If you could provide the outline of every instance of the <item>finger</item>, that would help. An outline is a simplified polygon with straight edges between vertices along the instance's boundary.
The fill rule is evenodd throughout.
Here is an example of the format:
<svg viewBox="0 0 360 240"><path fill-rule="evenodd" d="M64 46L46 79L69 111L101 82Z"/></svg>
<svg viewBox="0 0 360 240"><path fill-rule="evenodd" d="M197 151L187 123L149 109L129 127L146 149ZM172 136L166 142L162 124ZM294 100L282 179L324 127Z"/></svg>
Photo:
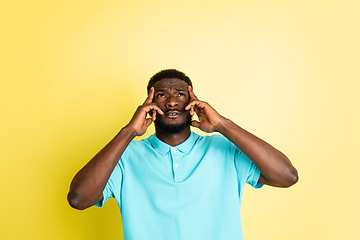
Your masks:
<svg viewBox="0 0 360 240"><path fill-rule="evenodd" d="M191 104L190 106L190 104L184 108L186 109L184 110L190 110L190 115L193 116L194 115L194 111L195 105Z"/></svg>
<svg viewBox="0 0 360 240"><path fill-rule="evenodd" d="M154 96L154 93L155 91L153 86L150 90L149 94L147 98L144 103L145 104L153 103L152 102Z"/></svg>
<svg viewBox="0 0 360 240"><path fill-rule="evenodd" d="M157 111L152 111L152 121L155 121L156 119L156 117Z"/></svg>
<svg viewBox="0 0 360 240"><path fill-rule="evenodd" d="M160 115L164 115L164 112L158 107L155 109L157 113L158 112Z"/></svg>
<svg viewBox="0 0 360 240"><path fill-rule="evenodd" d="M150 113L150 111L155 112L155 111L161 115L163 115L164 114L162 110L154 103L155 104L151 104L145 107L145 109L144 109L146 113L148 113L152 115L152 113Z"/></svg>
<svg viewBox="0 0 360 240"><path fill-rule="evenodd" d="M201 104L201 101L193 100L195 101L191 101L185 108L185 110L190 110L191 112L191 109L194 110L194 108Z"/></svg>
<svg viewBox="0 0 360 240"><path fill-rule="evenodd" d="M195 112L197 114L207 106L207 103L197 100L195 100L191 102L185 107L185 110L190 110L190 112L191 116L193 116Z"/></svg>
<svg viewBox="0 0 360 240"><path fill-rule="evenodd" d="M191 103L192 102L196 100L198 100L198 99L194 93L191 86L188 86L188 90ZM190 115L192 116L194 115L195 105L192 105L190 109Z"/></svg>
<svg viewBox="0 0 360 240"><path fill-rule="evenodd" d="M190 110L190 113L192 117L194 114L196 105L193 105Z"/></svg>
<svg viewBox="0 0 360 240"><path fill-rule="evenodd" d="M194 99L198 100L198 99L194 93L191 86L188 86L188 88L189 96L191 100Z"/></svg>

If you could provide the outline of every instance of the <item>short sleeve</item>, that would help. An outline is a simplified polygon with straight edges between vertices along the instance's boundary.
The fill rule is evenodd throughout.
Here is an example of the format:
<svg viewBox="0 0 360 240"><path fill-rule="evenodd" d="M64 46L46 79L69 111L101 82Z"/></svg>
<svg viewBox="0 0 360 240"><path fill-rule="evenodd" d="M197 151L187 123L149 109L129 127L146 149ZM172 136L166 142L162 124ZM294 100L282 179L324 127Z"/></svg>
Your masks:
<svg viewBox="0 0 360 240"><path fill-rule="evenodd" d="M240 149L235 146L233 147L237 148L235 150L235 165L238 176L238 178L241 188L247 183L251 185L255 188L260 188L264 185L263 184L259 184L258 181L260 177L261 172L259 170L255 165Z"/></svg>
<svg viewBox="0 0 360 240"><path fill-rule="evenodd" d="M115 198L119 203L120 199L121 188L122 178L122 169L119 163L120 162L118 162L113 171L103 191L103 199L94 205L94 206L98 207L102 207L110 197Z"/></svg>

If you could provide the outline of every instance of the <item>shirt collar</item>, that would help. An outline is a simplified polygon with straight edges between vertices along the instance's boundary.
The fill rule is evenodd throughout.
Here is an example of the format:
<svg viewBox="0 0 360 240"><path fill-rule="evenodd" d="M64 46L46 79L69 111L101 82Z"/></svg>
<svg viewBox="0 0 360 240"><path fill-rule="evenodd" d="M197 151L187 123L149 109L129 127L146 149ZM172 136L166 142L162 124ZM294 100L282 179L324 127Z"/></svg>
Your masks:
<svg viewBox="0 0 360 240"><path fill-rule="evenodd" d="M157 137L155 133L149 137L149 140L152 146L161 154L165 154L172 148L176 148L180 151L186 154L188 154L194 145L196 138L195 133L191 132L190 135L187 140L186 140L182 143L178 145L173 147L165 143L159 139Z"/></svg>

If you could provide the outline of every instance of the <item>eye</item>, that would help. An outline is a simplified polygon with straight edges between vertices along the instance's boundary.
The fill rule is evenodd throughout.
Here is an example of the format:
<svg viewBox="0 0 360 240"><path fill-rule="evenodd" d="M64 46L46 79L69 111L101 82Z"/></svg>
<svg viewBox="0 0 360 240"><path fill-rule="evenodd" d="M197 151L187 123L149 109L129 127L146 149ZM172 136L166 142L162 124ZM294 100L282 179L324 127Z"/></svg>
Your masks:
<svg viewBox="0 0 360 240"><path fill-rule="evenodd" d="M177 94L179 95L177 96L187 96L183 93L181 92Z"/></svg>
<svg viewBox="0 0 360 240"><path fill-rule="evenodd" d="M163 93L159 93L155 96L159 98L161 97L165 97L165 94Z"/></svg>

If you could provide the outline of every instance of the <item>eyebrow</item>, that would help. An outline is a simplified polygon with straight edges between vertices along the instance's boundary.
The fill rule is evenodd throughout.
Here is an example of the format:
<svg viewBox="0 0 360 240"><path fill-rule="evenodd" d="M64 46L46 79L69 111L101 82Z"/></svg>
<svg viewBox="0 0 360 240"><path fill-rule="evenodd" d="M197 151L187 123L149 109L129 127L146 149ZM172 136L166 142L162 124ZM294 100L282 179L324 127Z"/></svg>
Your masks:
<svg viewBox="0 0 360 240"><path fill-rule="evenodd" d="M168 88L158 88L160 89L155 89L155 92L164 91L169 91ZM181 88L175 88L175 91L185 91L185 89Z"/></svg>
<svg viewBox="0 0 360 240"><path fill-rule="evenodd" d="M155 92L164 91L169 91L166 89L155 89Z"/></svg>

